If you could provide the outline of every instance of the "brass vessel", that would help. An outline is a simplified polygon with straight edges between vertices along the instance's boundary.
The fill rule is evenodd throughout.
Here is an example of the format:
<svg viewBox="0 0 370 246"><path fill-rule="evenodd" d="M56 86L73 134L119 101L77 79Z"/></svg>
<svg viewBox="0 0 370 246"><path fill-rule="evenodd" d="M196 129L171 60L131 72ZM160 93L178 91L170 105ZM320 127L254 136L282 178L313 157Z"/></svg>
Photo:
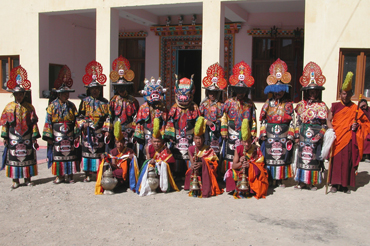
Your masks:
<svg viewBox="0 0 370 246"><path fill-rule="evenodd" d="M148 194L149 195L153 195L157 193L156 190L158 188L159 184L159 180L154 167L150 167L149 166L148 171L147 181L151 190Z"/></svg>
<svg viewBox="0 0 370 246"><path fill-rule="evenodd" d="M199 184L198 177L196 173L193 173L195 174L191 176L191 185L190 190L193 191L197 191L201 188L199 188Z"/></svg>
<svg viewBox="0 0 370 246"><path fill-rule="evenodd" d="M112 191L116 186L118 182L116 178L113 177L113 173L111 168L109 167L105 172L104 170L103 176L101 180L101 185L104 190L104 194L110 195L115 193Z"/></svg>

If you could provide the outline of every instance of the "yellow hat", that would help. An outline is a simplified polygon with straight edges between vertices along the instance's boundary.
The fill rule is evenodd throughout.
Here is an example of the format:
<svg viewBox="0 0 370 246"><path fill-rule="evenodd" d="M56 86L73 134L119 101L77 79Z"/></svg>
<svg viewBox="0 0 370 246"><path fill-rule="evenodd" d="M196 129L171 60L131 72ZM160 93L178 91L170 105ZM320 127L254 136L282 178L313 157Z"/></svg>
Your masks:
<svg viewBox="0 0 370 246"><path fill-rule="evenodd" d="M153 130L152 137L157 138L162 138L162 135L160 127L160 122L159 118L155 118L153 122Z"/></svg>
<svg viewBox="0 0 370 246"><path fill-rule="evenodd" d="M348 91L352 91L352 83L353 73L350 71L349 71L346 76L346 77L342 86L342 90L348 92Z"/></svg>
<svg viewBox="0 0 370 246"><path fill-rule="evenodd" d="M120 121L116 121L114 125L114 134L115 138L117 141L121 141L124 137L124 136L121 130L121 125Z"/></svg>
<svg viewBox="0 0 370 246"><path fill-rule="evenodd" d="M200 116L197 119L194 129L194 135L196 136L200 136L204 135L206 127L205 121L204 117Z"/></svg>
<svg viewBox="0 0 370 246"><path fill-rule="evenodd" d="M243 119L240 135L241 140L243 141L247 141L251 136L251 134L249 126L249 120L247 119Z"/></svg>

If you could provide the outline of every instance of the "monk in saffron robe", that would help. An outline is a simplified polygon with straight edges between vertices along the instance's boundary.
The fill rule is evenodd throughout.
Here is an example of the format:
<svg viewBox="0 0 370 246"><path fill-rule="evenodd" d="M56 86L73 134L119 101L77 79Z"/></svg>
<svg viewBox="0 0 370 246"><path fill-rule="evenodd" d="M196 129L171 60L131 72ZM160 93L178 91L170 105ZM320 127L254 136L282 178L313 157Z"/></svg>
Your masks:
<svg viewBox="0 0 370 246"><path fill-rule="evenodd" d="M151 138L151 144L146 146L146 152L147 160L143 163L138 180L136 187L136 192L141 196L145 196L153 194L157 192L168 192L172 190L179 191L179 190L173 178L171 169L172 169L176 161L171 152L167 147L164 142L163 136L164 130L162 126L159 117L153 120L153 128ZM156 190L151 190L149 183L148 175L153 169L158 177L158 186Z"/></svg>
<svg viewBox="0 0 370 246"><path fill-rule="evenodd" d="M216 154L213 149L209 146L204 144L205 140L204 136L206 124L206 122L201 115L197 120L194 131L194 141L195 145L189 147L188 151L191 164L189 168L186 173L185 177L184 190L188 190L191 188L193 175L196 175L199 185L200 190L196 191L192 190L189 192L189 196L200 197L207 197L219 195L224 191L219 188L216 178L218 163L218 158Z"/></svg>
<svg viewBox="0 0 370 246"><path fill-rule="evenodd" d="M366 137L364 144L364 147L363 158L365 161L366 162L370 162L370 135L369 133ZM361 99L360 103L360 107L361 109L370 121L370 108L368 107L367 100L365 99Z"/></svg>
<svg viewBox="0 0 370 246"><path fill-rule="evenodd" d="M241 135L241 141L242 145L238 146L235 151L234 156L232 168L232 175L225 175L226 189L227 192L235 191L233 194L235 198L240 198L245 197L249 195L253 195L257 199L266 197L269 184L268 179L268 175L267 171L264 166L264 157L259 147L252 143L251 135L248 131L248 120L243 120ZM247 192L239 190L239 176L243 173L243 168L249 182L249 189Z"/></svg>
<svg viewBox="0 0 370 246"><path fill-rule="evenodd" d="M331 154L332 161L331 171L329 174L329 182L332 186L330 192L334 193L339 190L349 194L352 192L347 188L350 186L355 187L355 175L357 172L358 165L362 157L364 144L364 140L368 133L370 128L369 120L360 108L356 114L357 107L358 106L351 101L352 94L352 76L347 74L346 79L340 91L341 102L333 103L330 110L327 123L329 128L333 128L336 134L336 138L333 144L333 150Z"/></svg>

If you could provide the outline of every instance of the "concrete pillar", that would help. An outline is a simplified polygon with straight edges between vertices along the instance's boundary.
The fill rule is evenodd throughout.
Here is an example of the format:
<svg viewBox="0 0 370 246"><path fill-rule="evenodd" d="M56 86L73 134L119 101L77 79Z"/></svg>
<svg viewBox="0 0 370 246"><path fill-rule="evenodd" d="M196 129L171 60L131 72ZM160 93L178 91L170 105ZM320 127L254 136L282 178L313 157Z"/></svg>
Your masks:
<svg viewBox="0 0 370 246"><path fill-rule="evenodd" d="M118 10L108 7L98 7L96 10L96 60L103 65L103 73L107 76L107 80L106 85L104 88L104 97L109 100L111 97L111 82L109 78L109 75L111 71L111 65L114 59L118 57L119 28L119 15Z"/></svg>
<svg viewBox="0 0 370 246"><path fill-rule="evenodd" d="M224 21L225 9L220 0L210 0L208 1L203 1L202 33L202 77L203 79L206 75L207 68L211 65L218 62L224 67ZM206 98L205 97L205 91L206 90L202 89L202 99Z"/></svg>

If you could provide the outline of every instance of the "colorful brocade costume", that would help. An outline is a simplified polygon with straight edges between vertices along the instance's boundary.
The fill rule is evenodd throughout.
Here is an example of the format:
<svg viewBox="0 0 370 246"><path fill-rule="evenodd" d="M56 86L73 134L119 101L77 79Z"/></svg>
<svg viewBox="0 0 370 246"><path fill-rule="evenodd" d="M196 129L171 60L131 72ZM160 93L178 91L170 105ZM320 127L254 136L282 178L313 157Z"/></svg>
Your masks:
<svg viewBox="0 0 370 246"><path fill-rule="evenodd" d="M249 183L249 194L253 194L257 199L261 198L265 198L269 186L268 181L268 176L267 171L264 167L264 158L262 153L259 147L253 144L244 154L244 146L240 145L236 148L239 158L245 154L245 155L249 162L249 168L245 171L247 175ZM234 191L234 197L239 198L237 183L239 179L239 175L241 172L241 168L237 169L229 169L225 175L224 179L226 184L226 192Z"/></svg>
<svg viewBox="0 0 370 246"><path fill-rule="evenodd" d="M217 177L218 158L216 154L213 149L206 145L205 145L199 150L194 146L189 146L189 155L193 156L193 160L194 162L194 157L200 159L202 163L202 165L197 174L198 182L200 185L200 192L199 196L205 198L207 197L219 195L223 193L223 190L219 188L216 177ZM191 186L193 170L189 168L186 173L185 177L184 190L189 190ZM190 191L189 196L193 196L192 191Z"/></svg>
<svg viewBox="0 0 370 246"><path fill-rule="evenodd" d="M129 89L133 84L132 80L133 80L135 76L134 72L130 68L130 64L128 60L124 57L120 56L113 61L112 66L112 70L110 74L110 77L112 81L112 85L114 86L115 95L111 99L109 104L110 106L110 113L109 118L112 125L117 121L120 121L121 125L121 129L123 133L127 143L131 146L133 142L133 134L135 130L136 122L136 117L139 108L139 104L136 98L129 94Z"/></svg>
<svg viewBox="0 0 370 246"><path fill-rule="evenodd" d="M109 116L111 124L114 124L118 119L121 123L121 128L124 134L126 141L132 143L132 136L134 132L135 128L135 118L137 114L139 104L136 98L130 95L123 97L119 95L114 95L109 103L110 111Z"/></svg>
<svg viewBox="0 0 370 246"><path fill-rule="evenodd" d="M104 132L109 131L109 124L107 127L107 120L109 116L109 106L108 101L104 98L93 98L92 96L88 96L82 100L80 105L78 114L80 117L78 121L78 125L81 130L86 122L89 125L85 131L82 131L81 141L82 145L82 163L83 171L88 172L97 172L98 167L100 162L100 155L105 152L104 136Z"/></svg>
<svg viewBox="0 0 370 246"><path fill-rule="evenodd" d="M171 166L175 163L175 159L169 149L163 146L156 152L152 144L147 146L148 150L149 158L145 162L140 171L140 173L136 187L136 192L141 196L146 196L151 191L149 186L147 177L149 168L154 168L156 173L159 177L159 185L157 189L159 189L163 192L175 191L179 191L179 190L173 178L171 170ZM152 160L155 160L155 164L148 163Z"/></svg>
<svg viewBox="0 0 370 246"><path fill-rule="evenodd" d="M157 81L152 77L150 81L145 78L145 85L144 90L140 91L144 98L145 102L139 109L136 120L136 127L134 135L134 139L140 144L139 153L138 157L140 165L147 159L149 158L145 156L144 150L151 142L153 131L153 125L154 119L159 119L159 129L161 133L161 137L164 133L166 124L168 116L168 111L164 103L166 89L161 86L161 77Z"/></svg>
<svg viewBox="0 0 370 246"><path fill-rule="evenodd" d="M265 152L264 154L266 166L269 171L272 179L280 180L289 178L293 176L293 172L291 164L292 150L287 151L287 146L288 140L294 141L294 116L293 103L288 100L282 100L268 99L263 106L261 111L260 118L261 124L260 137L267 137L263 144L264 144Z"/></svg>
<svg viewBox="0 0 370 246"><path fill-rule="evenodd" d="M249 123L249 127L253 138L257 136L256 108L252 100L248 99L238 100L236 97L227 99L223 106L223 116L221 119L221 136L227 136L226 146L225 148L223 168L223 173L227 170L231 168L234 156L234 151L240 144L239 133L241 130L242 123L244 119L248 119Z"/></svg>
<svg viewBox="0 0 370 246"><path fill-rule="evenodd" d="M193 96L195 92L194 83L192 74L191 79L183 78L179 81L176 74L175 91L176 95L175 96L176 103L170 109L164 135L164 138L172 141L174 145L171 146L171 151L176 161L173 171L181 176L189 166L190 162L189 163L188 148L193 144L193 136L195 123L200 114L199 108L193 101Z"/></svg>
<svg viewBox="0 0 370 246"><path fill-rule="evenodd" d="M34 107L29 102L24 101L21 103L11 102L7 104L1 116L0 124L2 127L1 137L8 141L6 163L1 164L3 169L6 164L6 176L13 179L25 178L29 178L38 174L36 152L31 141L41 138L37 124L38 120Z"/></svg>
<svg viewBox="0 0 370 246"><path fill-rule="evenodd" d="M42 137L44 141L52 140L54 145L50 146L52 153L51 160L49 160L52 168L52 174L57 176L70 175L75 173L80 170L79 165L80 161L77 156L76 150L74 144L74 140L79 137L80 131L77 122L77 110L75 106L72 102L68 101L66 103L62 103L60 99L56 98L48 107Z"/></svg>
<svg viewBox="0 0 370 246"><path fill-rule="evenodd" d="M295 110L297 117L295 132L295 138L299 138L298 155L297 170L295 176L296 181L314 185L320 184L322 179L321 170L323 167L323 162L319 158L322 146L322 140L327 129L326 120L327 119L329 110L324 102L316 102L310 103L306 100L302 100L296 106Z"/></svg>
<svg viewBox="0 0 370 246"><path fill-rule="evenodd" d="M188 148L192 145L193 141L193 137L195 122L200 114L198 106L193 102L191 102L188 108L183 108L179 107L176 102L170 110L168 120L165 131L165 138L173 140L175 144L171 150L176 161L174 169L174 172L180 172L184 171L185 166L189 166Z"/></svg>
<svg viewBox="0 0 370 246"><path fill-rule="evenodd" d="M227 82L225 78L224 79L225 74L224 69L218 64L220 63L216 63L207 68L207 76L203 78L202 82L204 87L203 87L206 91L207 98L201 102L199 108L201 115L204 119L213 123L211 127L207 125L205 135L205 140L204 144L210 146L218 156L220 152L221 134L221 119L222 115L223 103L219 101L220 95L223 90L227 87ZM208 97L211 92L214 100L212 100Z"/></svg>
<svg viewBox="0 0 370 246"><path fill-rule="evenodd" d="M223 103L219 102L218 100L212 101L209 98L201 103L199 107L200 115L204 117L207 121L211 121L214 125L215 129L211 130L209 126L207 126L205 134L205 144L210 146L214 151L217 155L219 155L221 148L220 150L221 124L221 119L222 115Z"/></svg>
<svg viewBox="0 0 370 246"><path fill-rule="evenodd" d="M151 105L146 102L140 106L139 111L137 116L136 127L134 135L135 139L141 144L146 146L151 144L151 137L153 129L153 122L155 118L159 118L162 124L161 124L160 128L163 133L165 129L165 123L167 122L168 112L164 104L160 103L160 104Z"/></svg>
<svg viewBox="0 0 370 246"><path fill-rule="evenodd" d="M7 90L13 93L16 100L7 104L2 113L0 121L2 128L1 137L8 142L4 147L3 161L0 171L6 167L6 176L13 179L13 183L12 188L17 188L19 185L19 178L24 178L27 185L33 185L31 182L31 177L38 175L37 166L36 150L37 146L36 139L41 137L37 125L38 119L34 107L26 100L27 94L25 93L30 93L31 82L27 78L27 71L21 66L17 66L10 71L10 78L7 82ZM20 97L15 95L18 93L23 93L23 101L19 102L15 101Z"/></svg>
<svg viewBox="0 0 370 246"><path fill-rule="evenodd" d="M265 87L264 92L266 94L273 94L272 98L267 99L261 110L260 119L261 125L260 134L260 138L265 138L261 146L265 161L266 167L272 180L279 180L281 186L285 187L280 181L292 177L293 173L291 162L293 150L292 151L294 136L294 113L293 104L290 99L287 98L287 93L289 93L289 83L291 80L291 75L288 71L288 67L286 63L278 58L270 67L269 70L270 75L266 79L268 86Z"/></svg>

